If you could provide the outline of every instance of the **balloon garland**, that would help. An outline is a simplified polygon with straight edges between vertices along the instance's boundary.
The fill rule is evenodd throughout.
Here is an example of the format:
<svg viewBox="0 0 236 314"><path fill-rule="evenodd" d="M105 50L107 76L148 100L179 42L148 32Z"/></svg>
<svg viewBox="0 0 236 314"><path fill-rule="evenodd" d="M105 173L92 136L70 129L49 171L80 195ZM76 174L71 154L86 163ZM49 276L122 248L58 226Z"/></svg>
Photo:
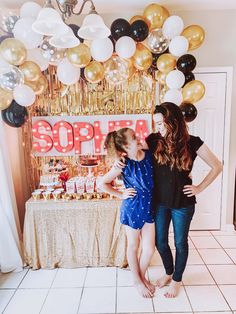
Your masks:
<svg viewBox="0 0 236 314"><path fill-rule="evenodd" d="M197 110L194 105L204 96L205 90L203 83L195 79L193 72L197 63L195 57L189 52L200 47L204 40L204 29L198 25L191 25L184 28L184 21L178 16L174 15L170 16L168 10L159 4L153 3L144 8L143 15L135 15L128 21L123 18L116 19L111 25L111 34L108 38L96 39L89 43L78 36L79 26L70 23L67 27L76 36L75 45L68 46L65 40L63 48L58 48L57 44L58 38L51 36L44 37L33 30L32 26L42 9L36 2L25 2L20 9L20 17L15 17L8 33L0 37L0 109L2 113L3 120L11 126L19 127L25 122L28 114L26 108L19 110L19 106L25 107L30 106L35 102L36 97L46 92L48 88L48 82L46 76L42 73L51 65L57 67L57 77L60 82L69 86L76 83L80 78L90 83L96 84L105 79L111 84L116 85L128 80L137 71L150 72L160 85L160 100L172 102L180 106L187 122L193 121L197 114Z"/></svg>

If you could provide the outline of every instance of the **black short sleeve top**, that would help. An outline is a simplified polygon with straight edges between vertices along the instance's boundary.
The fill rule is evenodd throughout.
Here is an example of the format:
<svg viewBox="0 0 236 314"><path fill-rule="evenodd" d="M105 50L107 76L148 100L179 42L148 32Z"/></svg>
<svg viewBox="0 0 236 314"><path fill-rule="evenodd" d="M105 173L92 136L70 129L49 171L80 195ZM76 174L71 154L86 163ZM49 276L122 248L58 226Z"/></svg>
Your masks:
<svg viewBox="0 0 236 314"><path fill-rule="evenodd" d="M168 165L160 165L157 161L154 156L154 193L155 197L154 201L156 205L161 204L167 206L171 208L179 208L189 206L195 204L196 200L195 196L191 197L187 197L183 192L183 186L192 184L192 180L190 176L191 169L187 171L184 170L180 171L176 168L171 169ZM188 144L190 153L192 157L193 163L197 155L197 150L202 146L203 142L199 137L194 136L190 135L190 138ZM154 154L158 140L162 137L158 134L152 132L146 139L147 144L151 152Z"/></svg>

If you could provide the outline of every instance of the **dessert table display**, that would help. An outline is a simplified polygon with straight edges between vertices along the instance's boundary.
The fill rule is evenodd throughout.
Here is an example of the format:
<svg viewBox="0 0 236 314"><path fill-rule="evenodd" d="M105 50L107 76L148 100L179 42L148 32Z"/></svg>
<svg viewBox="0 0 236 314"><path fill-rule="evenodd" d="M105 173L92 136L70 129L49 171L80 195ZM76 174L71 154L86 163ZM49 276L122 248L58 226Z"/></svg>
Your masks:
<svg viewBox="0 0 236 314"><path fill-rule="evenodd" d="M24 228L24 236L25 262L34 269L45 268L53 268L58 267L71 268L89 266L113 266L124 267L127 265L126 254L126 239L124 226L119 223L119 214L120 200L115 199L69 200L62 199L56 200L33 200L32 198L26 202L26 210Z"/></svg>

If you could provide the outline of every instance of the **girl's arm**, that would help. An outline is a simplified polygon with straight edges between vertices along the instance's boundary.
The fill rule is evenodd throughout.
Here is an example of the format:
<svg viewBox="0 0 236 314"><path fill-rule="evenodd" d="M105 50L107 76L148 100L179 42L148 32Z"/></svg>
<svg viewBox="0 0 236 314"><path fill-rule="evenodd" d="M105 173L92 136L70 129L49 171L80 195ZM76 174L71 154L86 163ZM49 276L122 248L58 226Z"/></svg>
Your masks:
<svg viewBox="0 0 236 314"><path fill-rule="evenodd" d="M206 187L210 185L220 173L223 169L222 164L218 159L212 152L205 143L198 149L197 154L198 156L209 165L211 169L204 179L203 179L201 183L196 186L194 185L186 185L183 190L185 195L186 193L188 197L198 194L204 190L206 189Z"/></svg>
<svg viewBox="0 0 236 314"><path fill-rule="evenodd" d="M108 173L105 174L101 179L99 183L99 188L113 196L123 199L127 199L128 198L133 197L137 194L136 193L135 189L132 188L126 189L122 192L115 189L111 184L114 179L121 174L122 170L123 169L117 168L116 168L113 166Z"/></svg>

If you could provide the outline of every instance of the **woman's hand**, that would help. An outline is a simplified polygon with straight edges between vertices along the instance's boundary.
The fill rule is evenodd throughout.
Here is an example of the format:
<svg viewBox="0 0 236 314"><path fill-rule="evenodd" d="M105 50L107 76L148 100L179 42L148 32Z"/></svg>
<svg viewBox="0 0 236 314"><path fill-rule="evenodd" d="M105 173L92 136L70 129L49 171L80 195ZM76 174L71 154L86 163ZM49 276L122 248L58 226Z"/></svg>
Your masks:
<svg viewBox="0 0 236 314"><path fill-rule="evenodd" d="M123 161L123 157L122 159L116 160L115 161L113 165L113 168L116 169L121 169L121 170L125 167L125 163Z"/></svg>
<svg viewBox="0 0 236 314"><path fill-rule="evenodd" d="M187 196L187 197L191 197L200 193L201 191L200 187L199 186L191 185L185 185L183 189L184 194L188 195Z"/></svg>
<svg viewBox="0 0 236 314"><path fill-rule="evenodd" d="M122 198L121 196L122 199L126 199L135 197L137 192L136 191L136 190L132 188L128 188L124 190L122 194Z"/></svg>

